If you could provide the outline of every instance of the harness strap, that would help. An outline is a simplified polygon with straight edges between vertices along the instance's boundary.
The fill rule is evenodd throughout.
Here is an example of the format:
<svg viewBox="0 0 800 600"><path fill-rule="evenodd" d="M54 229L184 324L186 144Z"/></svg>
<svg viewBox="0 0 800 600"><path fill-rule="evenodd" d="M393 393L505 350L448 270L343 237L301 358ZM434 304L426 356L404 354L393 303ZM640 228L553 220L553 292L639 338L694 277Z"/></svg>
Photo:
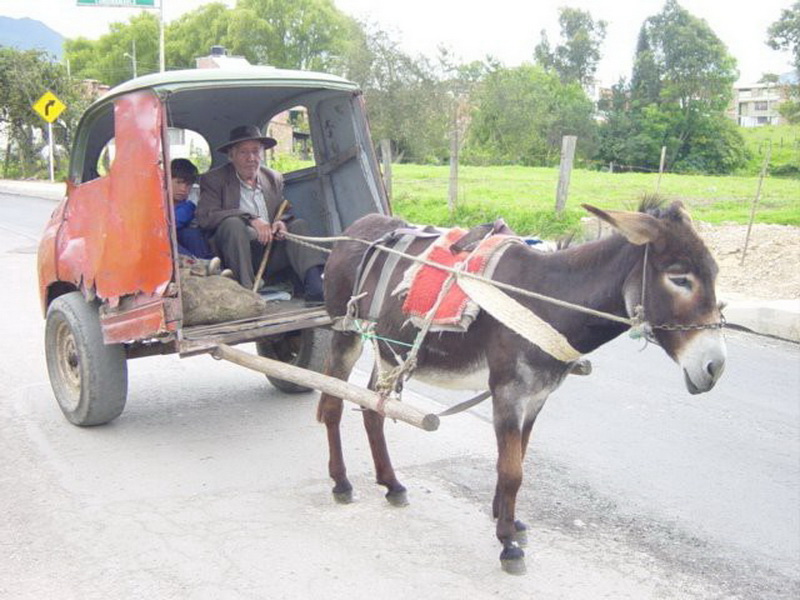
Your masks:
<svg viewBox="0 0 800 600"><path fill-rule="evenodd" d="M441 412L439 412L437 416L443 417L448 416L462 412L478 404L491 396L491 392L486 390L467 400L461 402Z"/></svg>
<svg viewBox="0 0 800 600"><path fill-rule="evenodd" d="M380 273L380 276L375 288L366 318L377 319L380 313L391 277L397 265L401 258L400 254L390 254L386 259ZM412 242L417 238L414 235L404 234L394 246L394 250L404 253Z"/></svg>
<svg viewBox="0 0 800 600"><path fill-rule="evenodd" d="M458 284L481 308L507 327L558 360L565 362L570 362L582 357L581 353L574 349L560 332L510 296L494 286L471 278L459 277Z"/></svg>
<svg viewBox="0 0 800 600"><path fill-rule="evenodd" d="M402 227L388 232L376 240L370 243L363 255L357 269L352 296L359 296L366 280L380 254L377 250L386 249L395 242L394 252L390 253L382 270L378 285L382 287L380 299L377 303L374 295L366 318L376 319L382 305L389 276L401 257L406 256L405 251L414 239L418 238L437 237L442 234L434 229L429 227L423 228ZM359 317L357 309L353 317Z"/></svg>

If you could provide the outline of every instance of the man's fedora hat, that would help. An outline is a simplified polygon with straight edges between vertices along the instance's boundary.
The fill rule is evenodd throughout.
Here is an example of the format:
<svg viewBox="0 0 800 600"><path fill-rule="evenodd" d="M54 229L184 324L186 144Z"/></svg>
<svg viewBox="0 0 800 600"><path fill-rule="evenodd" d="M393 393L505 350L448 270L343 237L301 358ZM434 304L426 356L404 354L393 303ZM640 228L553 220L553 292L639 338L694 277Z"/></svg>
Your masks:
<svg viewBox="0 0 800 600"><path fill-rule="evenodd" d="M217 151L221 153L227 152L233 146L238 143L246 141L259 141L265 150L273 147L278 143L274 138L262 135L259 129L254 125L242 125L231 130L228 142L218 147Z"/></svg>

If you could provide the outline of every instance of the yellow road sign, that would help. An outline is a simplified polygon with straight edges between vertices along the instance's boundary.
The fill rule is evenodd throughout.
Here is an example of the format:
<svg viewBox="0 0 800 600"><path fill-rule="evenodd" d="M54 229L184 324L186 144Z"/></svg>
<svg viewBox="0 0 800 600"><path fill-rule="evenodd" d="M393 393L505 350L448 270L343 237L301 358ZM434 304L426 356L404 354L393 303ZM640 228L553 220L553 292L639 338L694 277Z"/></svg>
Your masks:
<svg viewBox="0 0 800 600"><path fill-rule="evenodd" d="M51 91L46 91L33 105L33 109L45 120L49 123L54 122L66 107Z"/></svg>

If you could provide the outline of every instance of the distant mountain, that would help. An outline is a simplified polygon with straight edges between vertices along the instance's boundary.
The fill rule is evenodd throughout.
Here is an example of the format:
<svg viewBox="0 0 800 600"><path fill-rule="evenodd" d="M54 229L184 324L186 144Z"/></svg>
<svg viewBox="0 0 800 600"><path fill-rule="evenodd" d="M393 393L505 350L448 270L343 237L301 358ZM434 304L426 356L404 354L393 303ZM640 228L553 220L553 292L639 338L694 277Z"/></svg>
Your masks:
<svg viewBox="0 0 800 600"><path fill-rule="evenodd" d="M17 19L8 17L0 16L0 45L12 47L23 50L34 49L41 49L55 56L58 61L62 56L62 44L64 40L63 36L50 28L42 22L28 18Z"/></svg>

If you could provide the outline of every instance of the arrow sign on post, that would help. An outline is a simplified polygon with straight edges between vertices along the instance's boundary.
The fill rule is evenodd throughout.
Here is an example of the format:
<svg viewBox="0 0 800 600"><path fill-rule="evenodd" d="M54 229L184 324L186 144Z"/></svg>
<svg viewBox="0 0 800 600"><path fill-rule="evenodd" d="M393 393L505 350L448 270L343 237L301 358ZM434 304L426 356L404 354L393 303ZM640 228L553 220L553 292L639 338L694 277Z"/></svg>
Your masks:
<svg viewBox="0 0 800 600"><path fill-rule="evenodd" d="M52 124L59 116L66 107L52 92L48 90L34 103L32 108L48 123L49 157L50 182L54 181L54 150Z"/></svg>
<svg viewBox="0 0 800 600"><path fill-rule="evenodd" d="M43 119L49 123L54 122L60 115L66 107L51 91L47 91L33 104L33 108Z"/></svg>

